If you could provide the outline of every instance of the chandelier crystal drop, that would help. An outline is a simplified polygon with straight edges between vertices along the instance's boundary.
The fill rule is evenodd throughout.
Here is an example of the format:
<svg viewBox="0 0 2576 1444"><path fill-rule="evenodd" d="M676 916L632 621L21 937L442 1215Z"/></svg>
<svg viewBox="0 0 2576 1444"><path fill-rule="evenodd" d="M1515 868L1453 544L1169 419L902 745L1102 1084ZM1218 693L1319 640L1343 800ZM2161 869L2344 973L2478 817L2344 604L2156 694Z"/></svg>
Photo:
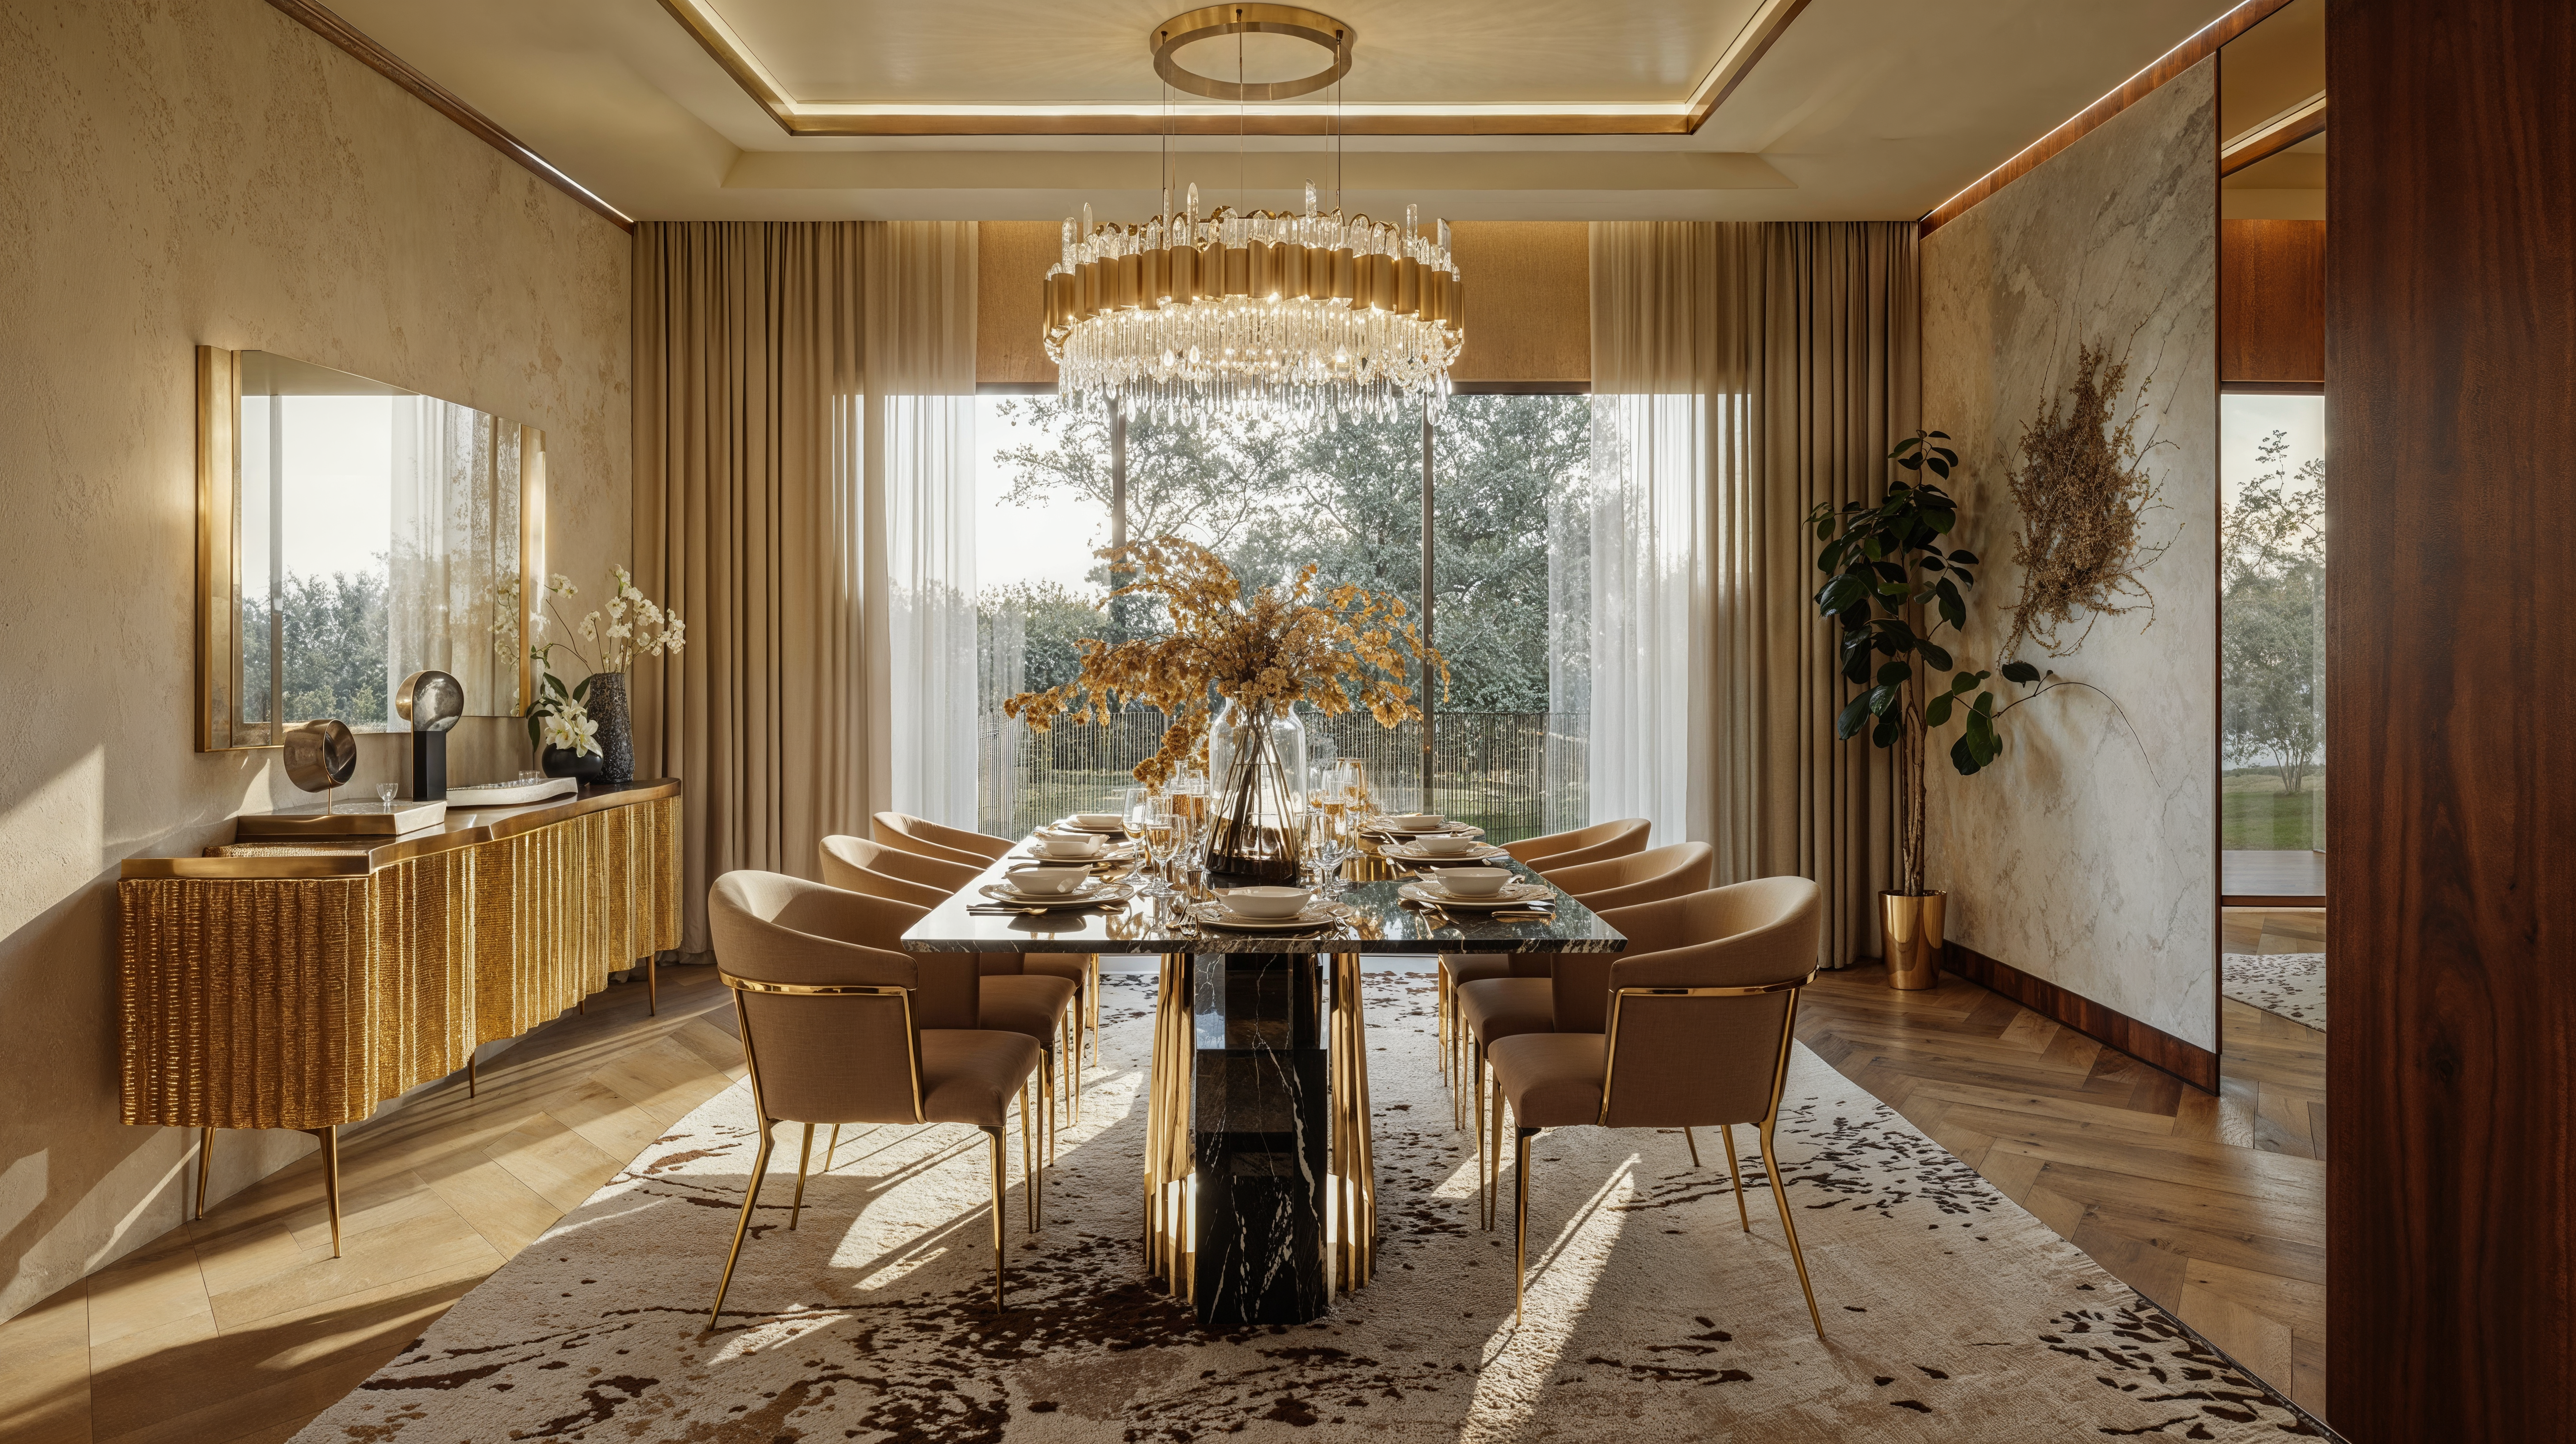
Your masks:
<svg viewBox="0 0 2576 1444"><path fill-rule="evenodd" d="M1304 215L1219 209L1202 220L1194 184L1181 211L1125 228L1066 220L1061 258L1046 276L1046 353L1059 367L1059 394L1071 402L1111 399L1167 415L1249 408L1328 422L1341 416L1382 419L1447 390L1447 373L1463 342L1463 293L1444 220L1426 237L1411 206L1402 226L1318 210L1311 182Z"/></svg>

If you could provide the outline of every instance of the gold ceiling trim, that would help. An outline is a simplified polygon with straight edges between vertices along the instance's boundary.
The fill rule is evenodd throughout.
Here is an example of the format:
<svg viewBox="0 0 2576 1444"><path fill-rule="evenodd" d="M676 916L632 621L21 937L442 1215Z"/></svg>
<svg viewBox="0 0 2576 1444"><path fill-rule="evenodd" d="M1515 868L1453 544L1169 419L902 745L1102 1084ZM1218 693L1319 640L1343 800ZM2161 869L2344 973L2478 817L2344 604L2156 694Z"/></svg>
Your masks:
<svg viewBox="0 0 2576 1444"><path fill-rule="evenodd" d="M855 109L802 103L789 96L703 0L660 0L661 5L783 132L793 137L1028 135L1207 135L1322 136L1694 135L1739 87L1810 0L1764 0L1709 72L1685 99L1638 107L1470 105L1452 108L1348 109L1337 126L1317 107L1247 114L1164 114L1159 106L1074 105L1048 110L1017 106L980 109L950 105ZM1166 29L1194 16L1270 9L1314 16L1295 7L1245 4L1208 7L1165 22Z"/></svg>

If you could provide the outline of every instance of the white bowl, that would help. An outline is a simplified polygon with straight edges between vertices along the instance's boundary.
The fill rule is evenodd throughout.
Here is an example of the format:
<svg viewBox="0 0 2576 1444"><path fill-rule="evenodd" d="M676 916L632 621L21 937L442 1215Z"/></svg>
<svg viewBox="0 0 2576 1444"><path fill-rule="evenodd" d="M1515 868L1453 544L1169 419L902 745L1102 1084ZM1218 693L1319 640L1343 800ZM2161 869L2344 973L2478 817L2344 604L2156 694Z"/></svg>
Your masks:
<svg viewBox="0 0 2576 1444"><path fill-rule="evenodd" d="M1439 872L1437 880L1442 888L1454 896L1465 898L1484 898L1498 895L1513 879L1513 874L1506 869L1486 867L1445 869Z"/></svg>
<svg viewBox="0 0 2576 1444"><path fill-rule="evenodd" d="M1111 812L1085 812L1072 814L1070 821L1076 826L1087 830L1100 831L1123 830L1125 819L1123 814Z"/></svg>
<svg viewBox="0 0 2576 1444"><path fill-rule="evenodd" d="M1075 890L1091 876L1087 867L1059 867L1037 866L1012 869L1005 875L1010 884L1022 893L1034 895L1066 894Z"/></svg>
<svg viewBox="0 0 2576 1444"><path fill-rule="evenodd" d="M1052 858L1081 859L1098 857L1103 843L1100 835L1087 834L1041 834L1037 841L1037 849L1042 855Z"/></svg>
<svg viewBox="0 0 2576 1444"><path fill-rule="evenodd" d="M1294 917L1304 909L1312 895L1309 889L1284 886L1251 886L1236 888L1225 894L1227 908L1242 917L1265 919L1284 919Z"/></svg>
<svg viewBox="0 0 2576 1444"><path fill-rule="evenodd" d="M1475 839L1461 835L1435 835L1416 839L1415 848L1422 854L1434 856L1465 856L1478 845Z"/></svg>
<svg viewBox="0 0 2576 1444"><path fill-rule="evenodd" d="M1384 820L1387 826L1399 831L1416 832L1432 831L1446 826L1447 821L1442 815L1423 813L1388 815Z"/></svg>

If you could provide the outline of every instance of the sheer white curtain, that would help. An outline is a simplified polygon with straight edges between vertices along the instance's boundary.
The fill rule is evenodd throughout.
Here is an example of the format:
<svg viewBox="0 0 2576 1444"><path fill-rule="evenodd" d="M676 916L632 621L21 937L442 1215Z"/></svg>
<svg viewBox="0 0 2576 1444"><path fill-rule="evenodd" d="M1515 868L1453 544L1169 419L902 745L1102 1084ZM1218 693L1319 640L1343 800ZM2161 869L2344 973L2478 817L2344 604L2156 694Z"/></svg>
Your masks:
<svg viewBox="0 0 2576 1444"><path fill-rule="evenodd" d="M1713 815L1714 708L1725 681L1710 665L1707 648L1720 543L1714 481L1736 467L1742 450L1743 386L1738 285L1749 228L1671 223L1623 223L1592 226L1594 369L1591 547L1591 713L1588 770L1591 819L1646 817L1658 842L1711 838L1719 823Z"/></svg>
<svg viewBox="0 0 2576 1444"><path fill-rule="evenodd" d="M1811 607L1813 538L1799 523L1813 505L1877 500L1890 473L1884 452L1918 424L1916 231L1905 223L1618 223L1592 226L1594 413L1590 818L1649 817L1658 841L1705 840L1716 846L1719 881L1788 874L1816 877L1828 890L1825 960L1835 965L1876 950L1873 891L1885 883L1889 792L1883 753L1831 735L1843 688L1833 672L1834 634Z"/></svg>
<svg viewBox="0 0 2576 1444"><path fill-rule="evenodd" d="M885 723L872 792L887 806L971 831L977 823L977 634L975 610L975 351L976 227L971 223L887 223L872 229L863 302L867 342L864 463L874 527L869 538L870 707Z"/></svg>

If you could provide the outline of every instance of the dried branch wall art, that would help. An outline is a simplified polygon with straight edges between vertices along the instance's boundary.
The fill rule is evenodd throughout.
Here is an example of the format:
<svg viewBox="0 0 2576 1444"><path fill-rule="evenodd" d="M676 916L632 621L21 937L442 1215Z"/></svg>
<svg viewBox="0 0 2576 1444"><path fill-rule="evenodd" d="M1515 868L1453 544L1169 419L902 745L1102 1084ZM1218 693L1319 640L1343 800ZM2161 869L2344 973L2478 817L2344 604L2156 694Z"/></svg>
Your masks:
<svg viewBox="0 0 2576 1444"><path fill-rule="evenodd" d="M2009 608L2012 623L2002 656L2017 659L2025 641L2061 658L2079 648L2098 619L2146 609L2152 626L2155 600L2138 575L2171 545L2142 546L2145 516L2161 506L2159 486L2143 464L2158 442L2138 443L2134 431L2145 404L2115 419L2113 408L2126 376L2127 362L2112 360L2106 347L2080 346L2075 377L2064 397L2052 397L2036 419L2025 426L2006 480L2022 519L2013 541L2013 558L2023 572L2023 595Z"/></svg>

